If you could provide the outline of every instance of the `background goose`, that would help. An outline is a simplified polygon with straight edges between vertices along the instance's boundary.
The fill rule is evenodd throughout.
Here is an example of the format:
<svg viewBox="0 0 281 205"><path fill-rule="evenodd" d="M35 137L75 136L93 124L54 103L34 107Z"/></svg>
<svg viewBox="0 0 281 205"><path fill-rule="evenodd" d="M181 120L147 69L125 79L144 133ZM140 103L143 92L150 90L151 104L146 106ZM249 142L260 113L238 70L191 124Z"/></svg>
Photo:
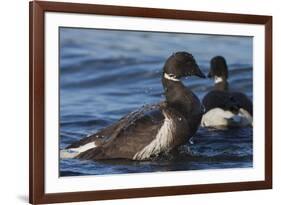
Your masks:
<svg viewBox="0 0 281 205"><path fill-rule="evenodd" d="M224 128L229 127L233 127L252 126L252 120L253 112L252 103L250 99L244 94L240 92L235 92L229 91L229 85L227 81L228 77L228 69L226 61L222 56L215 56L211 61L211 67L209 72L208 77L214 79L214 86L212 91L205 95L202 102L205 108L205 113L202 118L201 126L205 127Z"/></svg>
<svg viewBox="0 0 281 205"><path fill-rule="evenodd" d="M169 57L166 61L163 69L162 82L164 89L164 93L166 97L166 101L153 105L148 105L143 107L136 111L129 114L110 126L105 128L94 134L84 138L72 144L60 151L60 158L76 158L88 160L123 158L135 160L146 160L152 157L172 150L188 141L196 132L201 121L203 110L199 100L180 80L180 78L193 75L201 77L205 77L201 71L192 55L186 52L177 52Z"/></svg>

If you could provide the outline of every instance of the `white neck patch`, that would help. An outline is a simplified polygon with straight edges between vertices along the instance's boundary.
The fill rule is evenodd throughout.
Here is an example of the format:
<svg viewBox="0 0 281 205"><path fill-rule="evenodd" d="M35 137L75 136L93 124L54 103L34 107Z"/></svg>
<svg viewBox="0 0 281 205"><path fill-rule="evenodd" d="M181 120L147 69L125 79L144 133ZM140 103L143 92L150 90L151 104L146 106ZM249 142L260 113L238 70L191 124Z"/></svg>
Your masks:
<svg viewBox="0 0 281 205"><path fill-rule="evenodd" d="M223 78L221 77L215 76L214 79L215 84L222 82L223 82Z"/></svg>
<svg viewBox="0 0 281 205"><path fill-rule="evenodd" d="M172 81L181 81L173 76L171 76L171 74L164 73L164 78Z"/></svg>

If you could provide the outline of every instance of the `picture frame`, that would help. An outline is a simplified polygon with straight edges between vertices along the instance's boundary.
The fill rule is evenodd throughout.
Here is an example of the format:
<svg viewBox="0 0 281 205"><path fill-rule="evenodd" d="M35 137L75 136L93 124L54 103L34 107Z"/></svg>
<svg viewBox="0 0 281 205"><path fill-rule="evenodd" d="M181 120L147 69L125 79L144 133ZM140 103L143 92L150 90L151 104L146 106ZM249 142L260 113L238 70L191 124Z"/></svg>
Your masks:
<svg viewBox="0 0 281 205"><path fill-rule="evenodd" d="M272 17L268 16L239 14L193 11L130 7L87 4L70 3L39 1L32 1L29 5L29 15L30 25L29 42L30 82L29 89L30 93L29 116L30 131L29 146L29 200L31 204L39 204L65 202L72 202L96 200L103 200L129 198L178 195L221 192L240 191L247 190L268 189L272 189ZM154 19L188 21L222 23L239 25L240 24L257 25L262 26L264 33L264 51L259 51L264 53L264 68L263 72L264 82L264 153L264 162L263 166L264 176L264 180L239 181L220 183L205 183L188 185L186 184L177 185L114 189L103 189L97 190L54 192L50 193L46 192L46 183L48 182L46 168L48 164L46 161L46 150L50 144L45 140L46 130L45 122L49 120L46 117L46 104L48 101L46 91L46 62L47 64L46 53L46 14L48 13L80 15L98 15L116 17Z"/></svg>

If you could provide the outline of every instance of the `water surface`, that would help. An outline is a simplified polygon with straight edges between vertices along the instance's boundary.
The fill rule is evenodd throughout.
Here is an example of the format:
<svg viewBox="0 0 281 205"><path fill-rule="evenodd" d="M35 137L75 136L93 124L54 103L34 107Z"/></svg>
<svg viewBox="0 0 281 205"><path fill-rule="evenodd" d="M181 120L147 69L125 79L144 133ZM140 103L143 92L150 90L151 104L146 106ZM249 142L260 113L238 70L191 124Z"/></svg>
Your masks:
<svg viewBox="0 0 281 205"><path fill-rule="evenodd" d="M209 68L209 60L216 55L221 55L225 57L229 66L229 82L233 90L240 90L252 98L252 37L182 34L146 32L119 31L88 29L60 28L60 149L104 127L109 125L130 112L146 104L156 103L164 99L161 81L162 68L166 58L174 52L185 51L192 53L203 72L207 73ZM222 131L209 130L200 128L192 140L181 148L177 156L164 157L158 160L139 162L127 160L83 161L75 159L68 159L60 160L60 173L63 176L133 173L144 172L232 168L252 167L253 152L252 147L253 137L251 128L233 129ZM194 77L184 80L184 84L190 88L201 99L212 87L213 81Z"/></svg>

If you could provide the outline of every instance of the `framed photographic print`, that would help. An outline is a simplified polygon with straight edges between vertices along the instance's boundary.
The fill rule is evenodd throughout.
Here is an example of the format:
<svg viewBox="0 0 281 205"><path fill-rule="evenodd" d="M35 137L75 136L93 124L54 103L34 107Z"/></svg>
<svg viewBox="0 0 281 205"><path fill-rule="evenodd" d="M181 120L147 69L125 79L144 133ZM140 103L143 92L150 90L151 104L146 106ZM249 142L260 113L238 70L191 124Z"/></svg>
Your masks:
<svg viewBox="0 0 281 205"><path fill-rule="evenodd" d="M262 189L270 189L272 185L272 16L267 16L129 7L34 1L30 5L30 202L34 204L174 195Z"/></svg>

